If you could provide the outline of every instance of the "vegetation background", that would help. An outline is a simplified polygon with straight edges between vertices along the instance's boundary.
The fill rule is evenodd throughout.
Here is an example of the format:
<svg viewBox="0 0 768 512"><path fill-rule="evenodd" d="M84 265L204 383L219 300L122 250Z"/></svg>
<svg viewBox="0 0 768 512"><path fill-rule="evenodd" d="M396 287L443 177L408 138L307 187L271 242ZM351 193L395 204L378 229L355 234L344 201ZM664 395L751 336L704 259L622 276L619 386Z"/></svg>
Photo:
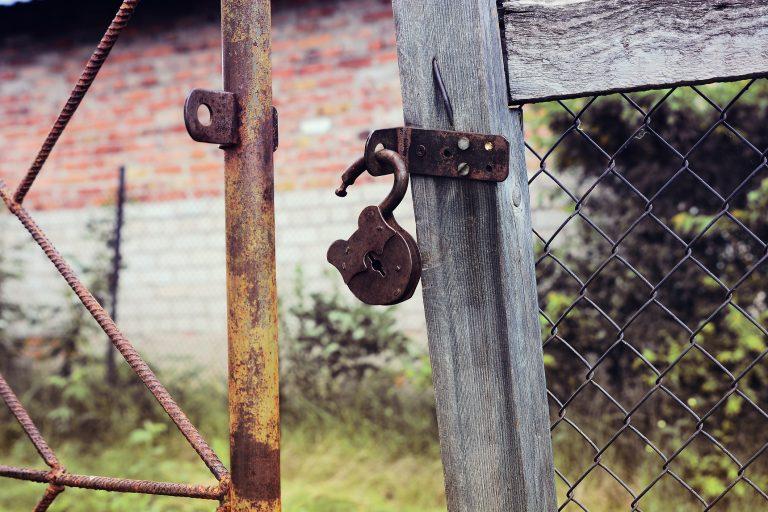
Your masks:
<svg viewBox="0 0 768 512"><path fill-rule="evenodd" d="M766 164L768 87L760 80L728 112L727 120L750 140L751 146L727 129L718 128L683 161L653 134L639 135L614 163L621 175L653 200L653 212L690 246L686 247L650 222L633 225L648 207L621 180L603 179L605 159L583 140L574 126L614 150L646 121L624 97L600 97L577 122L564 106L576 111L586 100L532 107L527 112L530 145L545 149L570 132L550 154L550 172L580 194L601 178L587 201L576 203L551 186L543 191L566 217L577 209L614 238L629 230L619 250L633 268L613 263L604 266L585 291L559 261L584 280L615 250L591 225L575 222L557 236L557 243L537 249L550 255L538 266L543 339L559 338L544 351L550 392L561 401L576 393L588 374L583 362L605 358L594 378L627 409L638 403L659 378L647 364L662 370L675 365L666 382L680 401L661 396L638 410L631 422L667 454L672 452L699 427L685 408L701 412L718 409L705 429L741 461L757 457L768 440L766 374L766 243L768 237ZM306 294L300 278L281 313L281 336L284 504L287 511L437 511L445 508L429 363L424 345L407 338L395 328L396 309L375 309L347 302L337 293ZM126 365L119 367L117 393L106 385L102 355L91 350L104 339L72 297L64 310L32 312L39 323L54 315L66 319L60 338L43 342L11 337L7 330L22 314L4 290L24 265L0 256L0 366L71 472L202 483L212 479ZM200 378L197 368L160 375L161 379L221 456L228 455L225 383ZM674 148L691 148L722 115L690 87L674 91L653 116L653 128ZM731 457L711 443L698 443L682 451L674 469L706 500L716 497L741 473ZM64 493L53 510L213 510L210 502L72 490ZM643 443L623 435L601 461L634 487L643 488L663 469L663 462ZM590 437L603 444L623 425L624 414L598 396L577 393L567 414ZM596 471L578 489L578 498L591 511L629 510L630 497L605 471ZM553 432L557 468L570 479L578 478L594 461L593 454L575 429L557 428ZM37 465L36 454L4 408L0 412L0 455L4 464ZM701 503L669 477L641 500L643 510L701 510ZM0 510L29 510L41 494L40 485L3 481ZM752 486L738 484L717 510L758 509L766 504ZM706 94L720 105L733 100L745 83L707 86ZM93 290L103 298L108 277L108 257L88 273ZM656 292L664 307L643 308L650 294L637 272L656 283L673 274ZM768 489L768 466L759 459L748 470L757 488ZM716 218L724 205L711 190L731 196L726 208L756 236L749 236L738 222ZM732 386L732 375L756 362L739 385L743 394L720 401ZM632 94L637 104L649 109L666 91ZM604 316L624 322L642 308L644 317L617 332ZM695 265L675 266L689 250L711 273ZM732 286L750 271L735 293L724 292L712 275ZM708 352L695 351L677 361L694 340ZM725 300L734 300L742 309L728 307L713 315ZM701 179L679 169L686 163ZM554 332L549 320L564 317ZM558 491L562 500L568 491L560 482ZM616 344L617 335L627 339L629 344ZM585 303L584 296L605 313ZM553 402L552 419L560 413Z"/></svg>
<svg viewBox="0 0 768 512"><path fill-rule="evenodd" d="M553 434L562 500L567 492L566 479L577 487L569 494L589 510L701 510L727 492L714 510L765 509L768 488L766 362L768 344L766 290L768 172L766 168L768 83L764 79L567 101L537 107L540 137L527 138L542 160L540 177L552 181L546 192L561 210L564 223L555 233L545 233L537 248L541 260L537 268L551 414L557 422ZM639 497L636 504L620 480Z"/></svg>

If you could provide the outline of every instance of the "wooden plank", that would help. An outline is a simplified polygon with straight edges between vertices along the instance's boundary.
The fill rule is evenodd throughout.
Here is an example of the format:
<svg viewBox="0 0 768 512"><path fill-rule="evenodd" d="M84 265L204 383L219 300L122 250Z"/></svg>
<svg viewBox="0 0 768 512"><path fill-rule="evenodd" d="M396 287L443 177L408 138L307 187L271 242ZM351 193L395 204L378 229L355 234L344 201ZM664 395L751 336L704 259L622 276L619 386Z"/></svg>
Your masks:
<svg viewBox="0 0 768 512"><path fill-rule="evenodd" d="M764 75L768 72L768 3L763 0L648 0L638 1L616 0L504 0L501 7L508 67L510 101L514 104L606 92L638 90L676 85L704 83Z"/></svg>
<svg viewBox="0 0 768 512"><path fill-rule="evenodd" d="M437 129L451 129L432 72L432 57L437 57L455 110L456 130L505 135L511 143L511 170L509 179L502 184L420 176L411 176L418 238L424 264L422 283L436 396L442 456L445 471L448 507L451 512L542 512L555 510L554 477L542 351L539 327L529 204L520 112L508 110L503 58L496 0L393 0L406 125Z"/></svg>

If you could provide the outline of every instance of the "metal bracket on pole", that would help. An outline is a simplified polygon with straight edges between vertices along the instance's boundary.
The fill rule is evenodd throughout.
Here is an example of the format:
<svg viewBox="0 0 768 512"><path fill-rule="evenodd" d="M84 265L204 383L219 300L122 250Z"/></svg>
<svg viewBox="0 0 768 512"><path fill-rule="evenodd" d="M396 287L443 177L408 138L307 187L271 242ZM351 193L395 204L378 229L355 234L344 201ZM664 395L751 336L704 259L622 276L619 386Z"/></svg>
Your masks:
<svg viewBox="0 0 768 512"><path fill-rule="evenodd" d="M193 89L186 99L184 107L184 119L187 130L192 139L199 142L218 144L225 148L239 143L237 98L234 93L223 91L217 91L198 89ZM207 107L210 114L210 121L206 124L199 118L198 111L201 106Z"/></svg>
<svg viewBox="0 0 768 512"><path fill-rule="evenodd" d="M218 90L193 89L187 96L184 107L184 119L186 128L191 138L196 141L206 143L219 144L222 149L239 145L239 115L237 98L234 93ZM278 148L278 115L277 111L273 106L274 151ZM210 121L204 125L198 114L200 106L205 106L210 114Z"/></svg>
<svg viewBox="0 0 768 512"><path fill-rule="evenodd" d="M482 181L499 182L505 181L509 174L509 143L504 136L451 131L420 129L408 127L375 130L368 139L365 150L367 171L375 177L393 173L391 168L381 166L375 155L378 149L387 149L398 152L406 161L409 174L415 174Z"/></svg>

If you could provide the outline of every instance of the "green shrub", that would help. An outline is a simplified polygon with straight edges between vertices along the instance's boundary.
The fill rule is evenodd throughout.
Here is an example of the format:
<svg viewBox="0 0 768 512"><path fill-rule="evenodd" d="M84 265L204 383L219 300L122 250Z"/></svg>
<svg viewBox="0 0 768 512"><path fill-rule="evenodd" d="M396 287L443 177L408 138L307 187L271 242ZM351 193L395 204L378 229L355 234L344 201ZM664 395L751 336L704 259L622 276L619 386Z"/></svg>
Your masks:
<svg viewBox="0 0 768 512"><path fill-rule="evenodd" d="M164 432L177 435L165 413L145 386L125 363L118 364L117 380L114 387L107 382L104 366L99 360L89 358L83 360L67 375L45 375L39 372L28 390L21 394L21 398L38 426L52 442L60 443L83 441L96 449L116 439L136 439L152 425L163 425L168 427L167 431L153 431L155 436ZM160 374L160 379L168 388L171 394L198 427L221 437L226 437L226 393L224 384L216 380L199 380L191 369L184 372L167 372Z"/></svg>
<svg viewBox="0 0 768 512"><path fill-rule="evenodd" d="M282 321L281 356L282 360L281 389L284 421L297 422L320 420L326 417L353 417L380 427L405 432L411 439L410 443L421 443L424 437L434 438L436 429L430 367L425 351L397 329L396 310L392 308L375 308L344 299L338 291L307 293L299 274L294 299Z"/></svg>

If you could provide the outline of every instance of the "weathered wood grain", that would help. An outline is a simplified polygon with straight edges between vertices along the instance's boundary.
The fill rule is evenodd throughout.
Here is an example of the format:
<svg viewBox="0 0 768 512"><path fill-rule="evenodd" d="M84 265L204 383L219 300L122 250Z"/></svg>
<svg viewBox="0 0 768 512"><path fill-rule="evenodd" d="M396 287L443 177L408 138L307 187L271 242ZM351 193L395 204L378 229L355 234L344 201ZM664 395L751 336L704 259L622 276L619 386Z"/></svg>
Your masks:
<svg viewBox="0 0 768 512"><path fill-rule="evenodd" d="M694 84L768 74L768 2L761 0L504 0L501 7L508 71L510 100L513 104L619 90L637 90L680 84Z"/></svg>
<svg viewBox="0 0 768 512"><path fill-rule="evenodd" d="M538 318L529 205L520 113L508 110L505 74L496 0L393 0L406 125L438 129L451 128L432 74L432 58L438 59L454 107L457 130L506 135L512 146L510 178L501 184L412 175L412 185L418 237L424 263L423 290L437 403L441 446L450 512L544 512L556 510L554 477L543 362Z"/></svg>

